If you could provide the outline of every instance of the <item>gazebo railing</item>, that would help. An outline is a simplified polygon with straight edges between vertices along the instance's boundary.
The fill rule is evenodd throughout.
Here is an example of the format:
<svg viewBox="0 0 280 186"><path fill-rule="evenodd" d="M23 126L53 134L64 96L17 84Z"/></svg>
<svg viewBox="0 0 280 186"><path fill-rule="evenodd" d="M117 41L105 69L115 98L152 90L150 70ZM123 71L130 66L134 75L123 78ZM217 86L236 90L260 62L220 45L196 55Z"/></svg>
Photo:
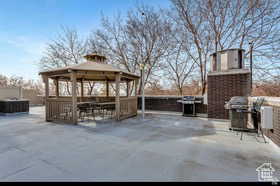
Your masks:
<svg viewBox="0 0 280 186"><path fill-rule="evenodd" d="M53 98L51 99L47 99L46 106L46 117L47 121L67 122L71 123L72 121L72 103L71 99L61 98Z"/></svg>
<svg viewBox="0 0 280 186"><path fill-rule="evenodd" d="M46 120L49 121L60 122L67 123L71 123L73 122L72 107L72 98L70 97L61 97L57 98L48 98L46 101ZM120 100L120 120L124 119L137 115L137 98L138 97L135 96L131 97L121 97ZM96 100L92 97L93 98L89 98L82 100L85 101L89 101L93 100L95 101ZM113 97L109 99L102 99L104 102L113 100ZM78 102L81 101L78 98ZM98 102L101 101L101 100L98 100Z"/></svg>
<svg viewBox="0 0 280 186"><path fill-rule="evenodd" d="M120 119L124 119L137 115L137 97L135 96L132 97L120 98Z"/></svg>

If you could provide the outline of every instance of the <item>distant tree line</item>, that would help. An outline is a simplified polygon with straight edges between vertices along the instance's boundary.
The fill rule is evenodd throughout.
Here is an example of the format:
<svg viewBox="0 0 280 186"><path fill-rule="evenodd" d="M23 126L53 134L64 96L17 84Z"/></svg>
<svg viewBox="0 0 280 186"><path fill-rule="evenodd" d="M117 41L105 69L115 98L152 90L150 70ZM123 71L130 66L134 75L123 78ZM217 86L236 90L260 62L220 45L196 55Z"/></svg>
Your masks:
<svg viewBox="0 0 280 186"><path fill-rule="evenodd" d="M49 42L40 61L41 70L51 69L81 63L84 55L96 51L108 56L108 62L128 71L139 74L140 64L145 66L145 81L140 83L139 91L143 85L146 89L155 90L161 87L165 88L168 83L178 96L184 94L185 87L192 86L194 81L198 81L196 91L200 94L204 94L207 88L207 73L209 69L209 55L214 52L229 48L242 48L246 50L245 58L248 58L249 42L253 43L254 64L253 71L255 83L267 82L275 84L280 74L280 23L280 1L272 0L171 0L171 6L165 9L146 5L137 5L124 15L119 14L111 19L103 15L101 21L101 28L95 29L85 39L78 35L78 31L64 26L57 37ZM92 83L87 86L90 94L96 84ZM66 89L70 90L67 82Z"/></svg>
<svg viewBox="0 0 280 186"><path fill-rule="evenodd" d="M15 87L21 87L24 89L36 91L38 95L44 95L44 87L41 80L33 81L35 80L26 80L22 77L14 76L9 77L0 74L0 88ZM280 97L280 80L273 80L265 81L254 83L253 90L253 96L271 96ZM154 81L148 84L145 90L145 95L180 95L174 84L169 88L167 88L162 85L157 82L159 81ZM199 80L194 80L190 83L186 84L182 87L182 91L183 95L197 95L200 93L201 89L199 85ZM89 90L88 94L94 95L98 95L102 94L105 95L105 89L101 86L97 91ZM55 95L55 89L54 84L50 83L50 94ZM110 94L111 95L115 94L112 91ZM64 95L68 95L68 93L64 93ZM63 90L66 91L68 90Z"/></svg>
<svg viewBox="0 0 280 186"><path fill-rule="evenodd" d="M3 75L0 74L0 88L15 87L22 87L23 89L27 89L36 91L39 94L37 95L43 94L44 90L42 82L40 80L36 81L32 80L26 80L22 78L24 77L16 76L12 76L10 77Z"/></svg>

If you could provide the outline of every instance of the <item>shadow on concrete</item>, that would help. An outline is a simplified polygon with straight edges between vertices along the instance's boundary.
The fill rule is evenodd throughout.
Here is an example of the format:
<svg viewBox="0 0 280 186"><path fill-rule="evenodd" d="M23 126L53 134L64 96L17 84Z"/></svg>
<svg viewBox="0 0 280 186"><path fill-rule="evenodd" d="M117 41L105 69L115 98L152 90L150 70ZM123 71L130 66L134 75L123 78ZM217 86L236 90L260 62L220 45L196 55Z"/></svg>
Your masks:
<svg viewBox="0 0 280 186"><path fill-rule="evenodd" d="M122 138L123 140L148 142L172 140L203 136L212 135L216 134L216 130L214 125L206 120L201 120L197 118L190 118L181 116L153 114L147 114L143 120L140 114L136 117L120 121L110 120L106 121L84 122L79 123L79 125L73 125L72 127L83 129L87 132L95 134L107 135Z"/></svg>

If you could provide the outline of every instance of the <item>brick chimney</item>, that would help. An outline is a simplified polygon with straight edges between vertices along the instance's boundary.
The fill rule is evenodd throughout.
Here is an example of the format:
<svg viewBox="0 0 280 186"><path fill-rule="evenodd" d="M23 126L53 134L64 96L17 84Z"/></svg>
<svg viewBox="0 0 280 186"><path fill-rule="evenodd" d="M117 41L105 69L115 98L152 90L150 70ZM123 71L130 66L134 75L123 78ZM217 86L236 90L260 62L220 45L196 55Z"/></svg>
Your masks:
<svg viewBox="0 0 280 186"><path fill-rule="evenodd" d="M102 55L97 53L98 52L94 52L91 54L89 54L83 57L88 61L100 63L105 63L106 59L106 57Z"/></svg>
<svg viewBox="0 0 280 186"><path fill-rule="evenodd" d="M207 94L208 110L208 118L229 119L229 111L224 108L225 103L229 101L232 97L237 96L249 96L251 91L250 85L251 79L251 75L249 69L246 69L244 63L244 54L245 50L241 49L226 49L228 50L219 51L211 55L212 61L211 70L208 74L207 78L208 88Z"/></svg>

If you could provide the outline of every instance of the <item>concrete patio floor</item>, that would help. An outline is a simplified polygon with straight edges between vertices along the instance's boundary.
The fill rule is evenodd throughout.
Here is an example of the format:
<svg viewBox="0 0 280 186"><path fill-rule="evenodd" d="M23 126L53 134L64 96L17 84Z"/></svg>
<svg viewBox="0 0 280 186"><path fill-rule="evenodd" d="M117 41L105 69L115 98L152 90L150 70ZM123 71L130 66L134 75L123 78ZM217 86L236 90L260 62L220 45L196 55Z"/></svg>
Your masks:
<svg viewBox="0 0 280 186"><path fill-rule="evenodd" d="M234 132L228 131L228 122L203 118L188 118L176 115L148 114L143 122L140 116L119 122L84 123L79 125L68 125L49 123L44 122L44 107L32 107L29 115L23 115L0 117L0 181L257 181L257 175L256 168L266 162L271 162L276 171L275 176L279 177L280 165L279 150L271 144L264 144L262 138L257 138L252 134L245 134L243 140Z"/></svg>

